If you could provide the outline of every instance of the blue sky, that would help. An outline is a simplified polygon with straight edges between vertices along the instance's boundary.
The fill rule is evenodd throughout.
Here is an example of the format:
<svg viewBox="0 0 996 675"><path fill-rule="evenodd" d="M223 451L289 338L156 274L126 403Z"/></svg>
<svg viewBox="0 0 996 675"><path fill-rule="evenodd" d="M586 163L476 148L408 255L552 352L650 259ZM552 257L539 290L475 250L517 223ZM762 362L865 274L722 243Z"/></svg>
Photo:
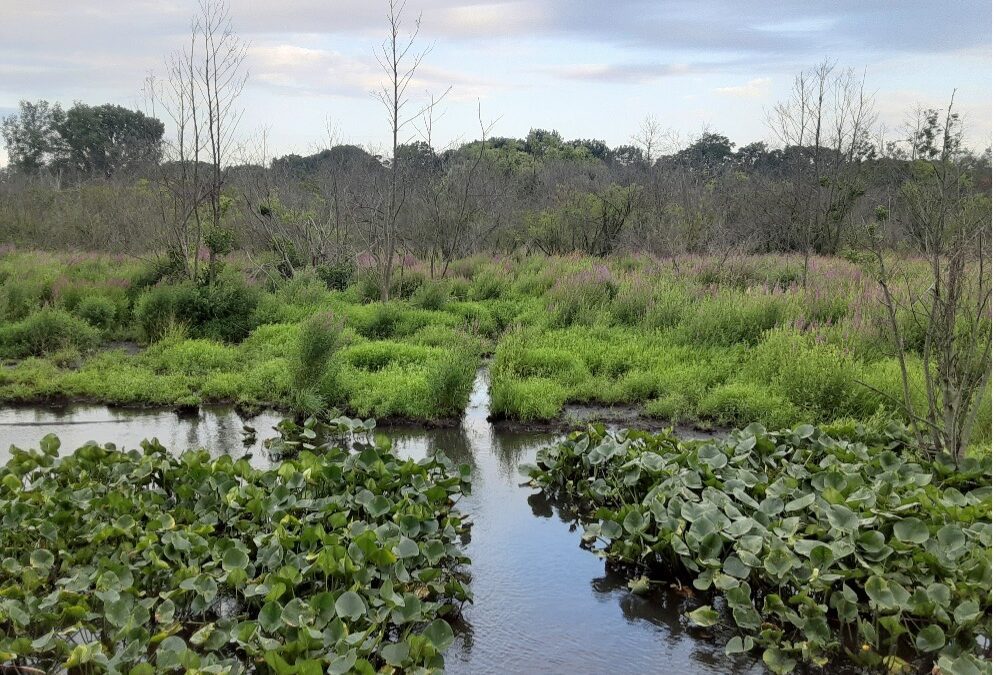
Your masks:
<svg viewBox="0 0 996 675"><path fill-rule="evenodd" d="M708 128L725 134L739 144L772 138L763 116L787 91L796 72L829 57L840 65L866 71L886 137L896 137L908 111L913 105L942 106L955 88L970 144L980 149L991 144L992 94L992 16L990 2L971 0L944 3L915 0L800 0L648 1L536 0L475 2L468 0L407 0L409 24L422 13L421 44L433 46L411 91L416 98L451 87L433 134L437 145L473 138L477 132L477 104L498 135L524 136L531 127L555 128L567 137L602 138L612 145L628 142L645 116L652 114L681 141ZM381 148L389 136L382 112L370 93L381 79L372 51L385 36L385 4L372 0L231 0L234 27L249 43L249 82L242 100L245 112L240 131L246 139L266 127L272 152L312 152L324 137L327 118L333 121L341 141ZM182 44L196 0L0 0L0 114L10 113L21 98L139 106L143 77L161 69L165 55Z"/></svg>

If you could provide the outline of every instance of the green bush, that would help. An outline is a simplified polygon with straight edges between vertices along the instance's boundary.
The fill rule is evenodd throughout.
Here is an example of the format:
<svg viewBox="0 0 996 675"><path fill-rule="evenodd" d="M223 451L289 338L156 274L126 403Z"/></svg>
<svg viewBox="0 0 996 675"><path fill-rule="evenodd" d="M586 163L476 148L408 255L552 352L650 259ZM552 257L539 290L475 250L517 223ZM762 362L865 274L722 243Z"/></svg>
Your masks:
<svg viewBox="0 0 996 675"><path fill-rule="evenodd" d="M644 320L648 313L654 306L654 291L650 283L641 278L636 277L629 279L621 285L611 304L610 311L615 323L625 325L638 325Z"/></svg>
<svg viewBox="0 0 996 675"><path fill-rule="evenodd" d="M160 285L147 290L139 297L134 310L135 317L146 339L152 341L159 339L170 326L178 323L187 326L192 336L216 339L228 342L238 342L245 338L256 325L256 307L259 300L259 292L234 275L221 275L211 284L197 284L190 282L174 285Z"/></svg>
<svg viewBox="0 0 996 675"><path fill-rule="evenodd" d="M79 302L73 312L92 326L106 331L114 326L118 309L114 301L104 295L87 295Z"/></svg>
<svg viewBox="0 0 996 675"><path fill-rule="evenodd" d="M800 420L802 416L799 410L784 396L773 388L755 383L733 382L715 387L705 395L699 406L701 416L722 425L741 426L755 422L759 422L769 428L784 428Z"/></svg>
<svg viewBox="0 0 996 675"><path fill-rule="evenodd" d="M329 290L344 290L355 280L357 269L355 263L351 260L347 259L334 263L319 265L316 269L317 276L323 281Z"/></svg>
<svg viewBox="0 0 996 675"><path fill-rule="evenodd" d="M452 417L459 417L465 408L472 388L479 356L467 348L448 351L430 370L427 376L427 384L430 398L439 418Z"/></svg>
<svg viewBox="0 0 996 675"><path fill-rule="evenodd" d="M156 343L144 355L145 360L160 374L204 375L216 371L230 370L237 367L238 353L235 348L205 339L178 339L171 336Z"/></svg>
<svg viewBox="0 0 996 675"><path fill-rule="evenodd" d="M411 298L411 304L422 309L439 311L444 309L449 299L449 287L447 283L440 281L431 281L421 285Z"/></svg>
<svg viewBox="0 0 996 675"><path fill-rule="evenodd" d="M853 411L848 407L854 395L855 380L861 370L848 355L834 345L818 343L812 335L802 334L790 329L777 329L769 332L761 343L752 350L748 369L753 379L769 384L815 421L828 421L837 417L850 415Z"/></svg>
<svg viewBox="0 0 996 675"><path fill-rule="evenodd" d="M62 310L46 307L18 322L0 325L0 356L7 358L22 358L30 356L40 356L71 348L80 351L88 351L96 347L99 341L99 331L85 321Z"/></svg>
<svg viewBox="0 0 996 675"><path fill-rule="evenodd" d="M469 291L469 298L477 301L501 298L509 283L507 275L492 267L481 268L474 276Z"/></svg>

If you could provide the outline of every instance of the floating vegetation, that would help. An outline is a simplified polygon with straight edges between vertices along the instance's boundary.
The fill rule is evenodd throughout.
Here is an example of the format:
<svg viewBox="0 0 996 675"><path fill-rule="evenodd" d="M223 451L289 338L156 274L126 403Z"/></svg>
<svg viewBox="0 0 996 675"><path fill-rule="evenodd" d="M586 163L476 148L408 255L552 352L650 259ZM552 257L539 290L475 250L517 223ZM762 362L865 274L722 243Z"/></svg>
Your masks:
<svg viewBox="0 0 996 675"><path fill-rule="evenodd" d="M144 441L139 451L89 444L59 458L59 440L50 434L40 441L40 450L16 449L0 475L0 664L56 672L152 673L177 672L372 673L381 668L418 672L439 670L454 634L447 620L469 598L460 539L470 525L453 507L470 486L470 467L455 467L440 453L418 461L400 459L388 447L364 441L373 421L323 424L310 420L303 425L281 424L283 461L269 470L254 469L248 458L213 457L203 449L172 455L156 441Z"/></svg>
<svg viewBox="0 0 996 675"><path fill-rule="evenodd" d="M981 655L991 643L992 599L991 469L968 458L957 467L939 462L926 463L908 447L906 432L898 426L874 433L859 427L840 440L808 425L775 434L753 424L722 439L680 443L673 435L631 431L609 432L599 425L539 452L534 466L523 467L535 484L551 496L578 504L585 525L584 542L605 559L638 567L630 588L638 592L666 573L689 579L707 601L687 615L692 624L707 628L724 622L738 629L725 648L728 654L758 650L770 671L787 674L801 664L823 665L841 650L861 665L902 672L914 662L936 665L937 673L985 673L992 667Z"/></svg>

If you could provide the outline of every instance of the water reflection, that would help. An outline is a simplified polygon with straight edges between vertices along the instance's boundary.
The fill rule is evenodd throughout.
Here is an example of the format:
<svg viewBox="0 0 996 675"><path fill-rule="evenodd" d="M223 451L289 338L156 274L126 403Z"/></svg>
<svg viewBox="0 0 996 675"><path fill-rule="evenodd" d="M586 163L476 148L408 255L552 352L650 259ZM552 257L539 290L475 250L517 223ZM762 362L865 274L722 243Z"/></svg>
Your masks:
<svg viewBox="0 0 996 675"><path fill-rule="evenodd" d="M533 460L537 449L557 439L552 433L496 431L488 421L488 379L485 371L480 372L464 420L459 427L438 429L394 428L377 430L389 436L401 456L417 457L441 448L454 461L472 466L472 492L458 507L472 518L471 536L464 544L473 563L470 568L474 604L467 605L455 626L458 639L446 658L449 673L703 673L762 672L754 660L732 661L723 656L725 640L693 635L683 624L684 598L657 586L648 596L635 596L627 590L625 578L609 569L600 559L583 549L570 512L523 485L517 466ZM195 415L181 417L169 412L112 410L86 406L54 410L15 408L0 410L0 460L6 460L8 445L34 446L43 434L57 432L66 452L90 440L133 447L143 438L156 437L169 448L204 447L217 454L243 455L243 423L256 428L258 440L248 447L257 466L271 462L261 444L280 417L269 412L244 421L231 409L206 409Z"/></svg>

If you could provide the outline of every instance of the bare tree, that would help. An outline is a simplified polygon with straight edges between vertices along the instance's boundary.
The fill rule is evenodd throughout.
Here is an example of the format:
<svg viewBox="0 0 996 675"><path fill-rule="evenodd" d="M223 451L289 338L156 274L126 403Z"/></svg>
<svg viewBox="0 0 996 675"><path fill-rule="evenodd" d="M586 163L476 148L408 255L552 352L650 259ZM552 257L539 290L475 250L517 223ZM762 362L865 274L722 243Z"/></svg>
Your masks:
<svg viewBox="0 0 996 675"><path fill-rule="evenodd" d="M169 249L182 261L185 271L193 278L197 278L199 270L199 250L204 240L206 228L219 231L224 210L222 191L224 183L223 169L233 149L235 132L241 116L237 101L247 79L247 72L243 69L248 45L233 32L228 3L224 0L201 0L198 14L192 21L189 43L167 59L165 81L161 83L151 76L146 83L146 94L151 103L153 116L160 109L172 122L173 136L165 143L164 158L157 180L161 216Z"/></svg>
<svg viewBox="0 0 996 675"><path fill-rule="evenodd" d="M641 122L639 131L630 138L636 146L642 150L645 161L651 166L660 154L664 140L665 132L657 119L654 115L648 114Z"/></svg>
<svg viewBox="0 0 996 675"><path fill-rule="evenodd" d="M826 60L816 66L797 75L789 98L777 104L767 115L767 123L792 158L791 189L787 191L787 210L804 256L803 286L807 283L810 257L814 252L833 253L839 247L847 217L862 192L862 185L853 168L870 148L870 131L876 117L873 108L873 97L866 91L864 78L851 69L839 69L832 61Z"/></svg>
<svg viewBox="0 0 996 675"><path fill-rule="evenodd" d="M416 19L414 29L405 37L402 30L402 18L406 3L389 0L388 15L389 35L375 55L387 79L374 96L384 107L391 132L391 153L389 161L387 183L374 202L367 207L365 220L369 252L376 264L382 302L389 299L392 279L399 241L399 223L411 188L406 170L399 156L399 147L403 142L402 136L423 110L411 110L408 90L423 59L429 53L429 48L418 50L415 46L421 22L421 15Z"/></svg>
<svg viewBox="0 0 996 675"><path fill-rule="evenodd" d="M917 160L913 163L913 176L902 186L900 202L905 211L909 238L930 266L925 280L916 277L907 265L892 266L878 236L874 239L881 287L890 331L902 373L903 399L899 405L916 430L923 447L935 453L946 453L957 463L967 446L991 377L991 304L992 282L991 238L991 197L976 190L970 178L968 158L961 148L961 126L958 114L953 111L954 95L944 115L935 110L918 111L922 119L913 127L910 142ZM913 370L916 366L922 369L926 409L915 404ZM910 334L901 320L901 315L909 316L917 330ZM919 352L919 367L907 353L912 348ZM889 215L881 210L879 220L884 221ZM922 335L922 341L911 336Z"/></svg>

